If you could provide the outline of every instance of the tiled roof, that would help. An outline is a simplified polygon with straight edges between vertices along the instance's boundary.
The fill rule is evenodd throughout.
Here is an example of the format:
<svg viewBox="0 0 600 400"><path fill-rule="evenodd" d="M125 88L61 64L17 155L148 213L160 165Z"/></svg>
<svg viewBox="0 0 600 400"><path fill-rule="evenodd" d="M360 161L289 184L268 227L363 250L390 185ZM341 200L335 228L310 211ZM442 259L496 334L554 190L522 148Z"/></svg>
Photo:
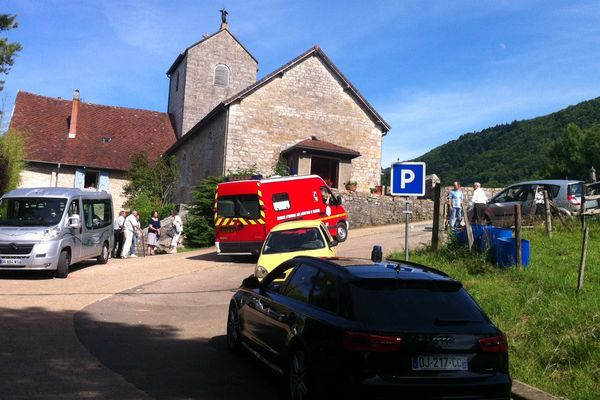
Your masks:
<svg viewBox="0 0 600 400"><path fill-rule="evenodd" d="M332 154L349 156L350 158L354 158L359 156L362 154L360 152L325 141L317 139L313 137L313 138L304 140L290 147L282 152L284 154L292 152L296 150L306 150L319 152L324 153Z"/></svg>
<svg viewBox="0 0 600 400"><path fill-rule="evenodd" d="M129 170L132 155L145 151L150 161L154 161L177 140L169 114L146 110L107 106L80 102L77 123L77 133L75 138L68 138L69 122L72 110L72 101L47 97L25 92L18 91L10 126L23 134L26 142L26 161L43 162L118 170Z"/></svg>

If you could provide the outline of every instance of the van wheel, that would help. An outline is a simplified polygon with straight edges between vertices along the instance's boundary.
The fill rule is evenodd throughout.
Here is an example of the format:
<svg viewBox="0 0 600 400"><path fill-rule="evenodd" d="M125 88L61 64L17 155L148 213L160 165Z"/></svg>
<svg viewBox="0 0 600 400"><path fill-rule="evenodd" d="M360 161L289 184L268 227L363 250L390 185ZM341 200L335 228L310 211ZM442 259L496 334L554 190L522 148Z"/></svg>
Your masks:
<svg viewBox="0 0 600 400"><path fill-rule="evenodd" d="M109 256L109 247L107 242L106 241L103 245L101 254L97 257L97 263L100 264L105 264L108 262Z"/></svg>
<svg viewBox="0 0 600 400"><path fill-rule="evenodd" d="M63 250L60 255L57 267L56 273L56 277L59 278L65 278L68 276L70 263L71 259L69 252L65 250Z"/></svg>
<svg viewBox="0 0 600 400"><path fill-rule="evenodd" d="M348 233L346 224L344 222L340 222L337 226L337 233L336 238L339 243L343 242L347 239Z"/></svg>

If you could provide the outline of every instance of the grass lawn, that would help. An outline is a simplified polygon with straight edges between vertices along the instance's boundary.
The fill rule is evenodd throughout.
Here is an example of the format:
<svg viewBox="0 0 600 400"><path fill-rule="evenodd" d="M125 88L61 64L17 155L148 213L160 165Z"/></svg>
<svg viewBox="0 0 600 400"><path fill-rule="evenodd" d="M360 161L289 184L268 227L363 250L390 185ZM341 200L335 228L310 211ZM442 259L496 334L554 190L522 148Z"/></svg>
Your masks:
<svg viewBox="0 0 600 400"><path fill-rule="evenodd" d="M520 272L514 268L500 270L479 253L470 254L467 250L452 243L436 254L428 250L422 250L411 254L411 261L433 266L460 280L498 327L505 332L509 339L511 372L513 378L538 387L553 394L575 399L598 399L600 395L600 222L596 221L591 225L584 288L580 295L576 292L582 237L580 224L568 228L560 226L552 239L548 238L542 228L523 231L523 238L531 240L531 262L529 267ZM404 254L394 254L393 258L402 259Z"/></svg>

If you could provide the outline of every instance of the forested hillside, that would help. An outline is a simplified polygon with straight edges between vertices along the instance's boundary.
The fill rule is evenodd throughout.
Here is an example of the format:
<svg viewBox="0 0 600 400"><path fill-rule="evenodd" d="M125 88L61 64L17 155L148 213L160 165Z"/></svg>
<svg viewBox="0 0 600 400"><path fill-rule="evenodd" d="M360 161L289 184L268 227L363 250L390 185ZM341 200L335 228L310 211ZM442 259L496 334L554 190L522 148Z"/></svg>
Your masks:
<svg viewBox="0 0 600 400"><path fill-rule="evenodd" d="M484 186L493 187L501 186L518 181L530 179L555 178L565 178L560 176L552 176L552 160L549 154L553 144L562 137L568 124L573 122L582 129L587 129L596 124L600 124L600 98L589 100L548 115L528 120L518 121L489 128L482 131L464 134L457 139L438 147L414 160L427 162L427 172L437 174L445 184L457 179L467 185L475 181L481 182Z"/></svg>

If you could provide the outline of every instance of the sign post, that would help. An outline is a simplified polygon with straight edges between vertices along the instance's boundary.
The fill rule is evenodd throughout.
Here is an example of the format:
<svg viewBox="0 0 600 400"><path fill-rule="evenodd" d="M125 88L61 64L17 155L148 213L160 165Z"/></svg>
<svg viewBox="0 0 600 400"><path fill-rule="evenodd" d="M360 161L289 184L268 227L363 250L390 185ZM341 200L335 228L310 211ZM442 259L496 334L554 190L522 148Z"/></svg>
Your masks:
<svg viewBox="0 0 600 400"><path fill-rule="evenodd" d="M406 196L405 209L404 213L405 215L405 261L409 260L409 227L410 215L412 214L411 207L412 202L408 201L408 196L425 196L425 183L426 167L424 162L398 162L391 165L391 196Z"/></svg>

